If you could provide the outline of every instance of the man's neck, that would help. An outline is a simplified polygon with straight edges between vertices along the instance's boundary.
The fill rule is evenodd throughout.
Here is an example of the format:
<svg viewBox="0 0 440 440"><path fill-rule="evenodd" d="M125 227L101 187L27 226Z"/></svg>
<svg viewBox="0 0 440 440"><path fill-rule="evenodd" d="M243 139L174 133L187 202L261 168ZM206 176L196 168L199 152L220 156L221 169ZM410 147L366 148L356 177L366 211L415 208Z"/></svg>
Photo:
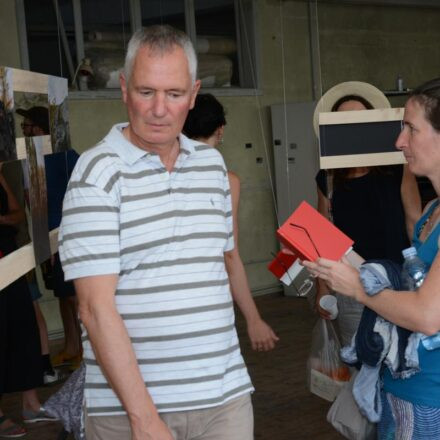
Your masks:
<svg viewBox="0 0 440 440"><path fill-rule="evenodd" d="M163 164L168 171L171 171L173 168L180 151L180 142L178 137L174 139L172 143L166 144L155 144L147 143L135 135L129 125L122 129L122 133L125 138L131 143L137 147L143 150L148 152L157 154L160 158Z"/></svg>

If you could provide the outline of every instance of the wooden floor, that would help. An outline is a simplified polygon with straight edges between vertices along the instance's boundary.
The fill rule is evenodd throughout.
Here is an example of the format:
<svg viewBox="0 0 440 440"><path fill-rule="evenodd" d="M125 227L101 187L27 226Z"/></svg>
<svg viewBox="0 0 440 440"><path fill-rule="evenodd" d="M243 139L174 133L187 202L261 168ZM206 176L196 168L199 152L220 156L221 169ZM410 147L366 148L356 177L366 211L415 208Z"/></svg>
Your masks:
<svg viewBox="0 0 440 440"><path fill-rule="evenodd" d="M311 330L316 317L312 313L307 300L274 294L256 298L257 304L263 317L273 328L281 339L276 349L268 353L258 353L251 350L246 333L246 327L241 316L237 312L237 327L241 341L242 351L256 390L253 396L255 423L255 439L266 440L308 440L312 439L333 440L342 439L326 421L325 417L330 404L310 393L306 384L306 361L308 354ZM56 440L62 427L57 423L38 423L28 427L28 434L25 440ZM20 421L21 403L19 394L4 395L2 402L2 409L8 416L12 416L16 421ZM58 387L43 387L38 392L43 403Z"/></svg>

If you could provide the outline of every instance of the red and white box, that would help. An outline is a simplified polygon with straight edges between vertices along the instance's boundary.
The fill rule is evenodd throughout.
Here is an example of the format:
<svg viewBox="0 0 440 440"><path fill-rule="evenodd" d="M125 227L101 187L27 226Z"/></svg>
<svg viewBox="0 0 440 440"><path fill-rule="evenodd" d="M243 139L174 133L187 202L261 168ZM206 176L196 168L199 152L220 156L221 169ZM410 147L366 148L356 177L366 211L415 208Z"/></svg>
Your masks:
<svg viewBox="0 0 440 440"><path fill-rule="evenodd" d="M314 261L318 258L321 257L337 261L350 251L354 242L314 208L306 202L303 201L281 227L277 231L277 235L279 239L286 247L292 251L302 260Z"/></svg>
<svg viewBox="0 0 440 440"><path fill-rule="evenodd" d="M288 286L292 283L299 274L303 268L299 261L298 257L296 255L288 254L282 251L279 251L273 260L269 263L268 268L281 282Z"/></svg>

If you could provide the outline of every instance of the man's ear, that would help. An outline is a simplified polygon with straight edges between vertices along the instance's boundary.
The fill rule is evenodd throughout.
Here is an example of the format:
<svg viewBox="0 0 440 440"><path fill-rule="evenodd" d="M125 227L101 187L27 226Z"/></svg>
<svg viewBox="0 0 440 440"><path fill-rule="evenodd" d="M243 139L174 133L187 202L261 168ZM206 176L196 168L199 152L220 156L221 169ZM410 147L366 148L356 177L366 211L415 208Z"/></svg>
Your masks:
<svg viewBox="0 0 440 440"><path fill-rule="evenodd" d="M128 85L124 74L122 73L120 73L119 78L122 95L123 102L126 103L127 99L127 89Z"/></svg>
<svg viewBox="0 0 440 440"><path fill-rule="evenodd" d="M200 80L196 80L193 86L191 94L191 98L190 109L192 109L193 108L195 104L195 100L197 95L199 91L201 86L201 82Z"/></svg>

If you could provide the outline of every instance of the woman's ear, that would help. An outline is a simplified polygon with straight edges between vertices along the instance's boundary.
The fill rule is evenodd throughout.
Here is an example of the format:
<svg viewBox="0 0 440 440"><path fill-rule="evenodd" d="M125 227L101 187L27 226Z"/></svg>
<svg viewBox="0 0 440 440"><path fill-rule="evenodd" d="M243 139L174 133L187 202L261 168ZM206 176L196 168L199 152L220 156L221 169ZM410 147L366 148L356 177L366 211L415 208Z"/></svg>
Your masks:
<svg viewBox="0 0 440 440"><path fill-rule="evenodd" d="M223 143L224 127L224 125L223 125L219 127L218 127L216 131L217 144L219 144Z"/></svg>

